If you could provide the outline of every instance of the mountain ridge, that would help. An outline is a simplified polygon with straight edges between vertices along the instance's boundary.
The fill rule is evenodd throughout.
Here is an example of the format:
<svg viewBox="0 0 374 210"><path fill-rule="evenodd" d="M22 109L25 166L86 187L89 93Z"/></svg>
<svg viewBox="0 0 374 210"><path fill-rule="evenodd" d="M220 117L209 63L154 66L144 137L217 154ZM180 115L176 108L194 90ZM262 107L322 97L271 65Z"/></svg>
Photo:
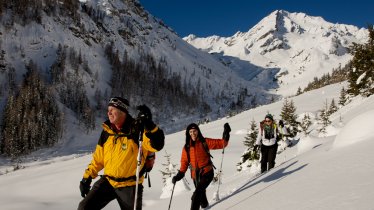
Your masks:
<svg viewBox="0 0 374 210"><path fill-rule="evenodd" d="M305 84L303 84L305 80L312 81L314 77L331 72L335 68L345 65L352 57L349 53L349 48L353 42L360 43L364 43L368 37L368 31L363 28L359 29L353 25L333 24L326 21L321 17L313 17L303 13L291 13L284 10L276 10L264 18L257 24L251 28L246 32L238 32L230 37L225 37L213 36L202 38L192 35L182 38L197 48L212 54L223 54L219 59L223 59L227 55L245 61L262 68L278 68L279 70L276 77L279 81L280 88L272 90L276 93L285 96L295 94L298 87L304 88ZM295 90L291 94L288 89Z"/></svg>

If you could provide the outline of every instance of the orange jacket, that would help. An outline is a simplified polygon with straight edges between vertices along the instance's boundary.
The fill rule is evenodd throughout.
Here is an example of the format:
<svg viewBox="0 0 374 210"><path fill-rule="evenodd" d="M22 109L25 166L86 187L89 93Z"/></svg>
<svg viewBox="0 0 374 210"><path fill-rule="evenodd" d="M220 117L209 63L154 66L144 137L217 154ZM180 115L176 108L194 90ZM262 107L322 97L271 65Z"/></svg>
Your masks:
<svg viewBox="0 0 374 210"><path fill-rule="evenodd" d="M190 149L189 149L191 169L191 176L194 180L196 178L195 174L195 170L198 169L203 170L199 173L204 174L213 169L213 167L209 160L210 158L209 154L205 151L203 144L200 140L196 140L195 145L192 145L190 140ZM222 149L228 145L228 141L226 141L223 139L215 139L205 138L209 150L220 149ZM184 146L182 150L181 163L180 172L181 172L185 173L187 170L189 165L187 153L185 148Z"/></svg>

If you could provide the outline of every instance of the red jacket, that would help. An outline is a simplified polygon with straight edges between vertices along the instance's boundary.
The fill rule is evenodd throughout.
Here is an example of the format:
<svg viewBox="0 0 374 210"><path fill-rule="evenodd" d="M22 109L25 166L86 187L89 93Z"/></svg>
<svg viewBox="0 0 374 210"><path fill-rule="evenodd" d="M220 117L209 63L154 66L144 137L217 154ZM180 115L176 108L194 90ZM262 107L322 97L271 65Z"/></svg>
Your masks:
<svg viewBox="0 0 374 210"><path fill-rule="evenodd" d="M196 178L195 173L196 168L201 169L200 174L204 174L213 169L213 167L210 161L210 157L209 155L205 150L202 142L198 139L193 146L192 141L191 139L190 144L190 149L189 149L191 169L191 175L194 180ZM215 139L205 138L207 146L208 146L209 150L220 149L222 149L228 145L228 141L226 141L223 139ZM187 171L189 164L187 154L185 147L184 146L182 150L181 163L180 172L186 173L185 172Z"/></svg>

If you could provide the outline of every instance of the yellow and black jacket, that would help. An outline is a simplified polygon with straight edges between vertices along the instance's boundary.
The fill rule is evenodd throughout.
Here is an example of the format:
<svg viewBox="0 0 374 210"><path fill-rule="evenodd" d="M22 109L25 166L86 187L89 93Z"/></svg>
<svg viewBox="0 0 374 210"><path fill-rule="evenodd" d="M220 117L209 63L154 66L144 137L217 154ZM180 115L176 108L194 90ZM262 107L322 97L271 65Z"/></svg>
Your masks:
<svg viewBox="0 0 374 210"><path fill-rule="evenodd" d="M103 130L95 150L93 154L93 158L87 169L82 177L86 178L90 177L94 179L98 176L98 172L104 168L104 175L108 180L112 186L116 188L121 187L132 186L136 184L136 178L137 158L139 146L138 140L140 132L136 125L136 121L132 119L129 114L124 126L119 132L115 132L111 127L111 123L107 121L103 123ZM162 130L156 126L150 131L144 131L143 134L142 150L143 154L140 168L143 168L146 157L149 152L153 152L160 151L164 145L164 135ZM139 178L139 183L143 182L144 178L143 176Z"/></svg>

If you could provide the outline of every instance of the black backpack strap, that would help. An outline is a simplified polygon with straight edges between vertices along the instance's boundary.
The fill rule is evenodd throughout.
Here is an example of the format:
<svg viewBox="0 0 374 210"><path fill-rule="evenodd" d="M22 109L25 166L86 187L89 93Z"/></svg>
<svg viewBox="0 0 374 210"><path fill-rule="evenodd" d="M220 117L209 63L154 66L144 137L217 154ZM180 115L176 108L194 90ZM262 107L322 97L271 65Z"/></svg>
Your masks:
<svg viewBox="0 0 374 210"><path fill-rule="evenodd" d="M205 150L210 157L210 158L214 158L213 157L210 153L210 151L205 139L204 137L202 141L201 139L201 141Z"/></svg>
<svg viewBox="0 0 374 210"><path fill-rule="evenodd" d="M212 165L215 170L216 168L213 163L211 159L213 158L213 157L210 152L209 148L205 140L205 138L203 138L202 143L205 150L210 157L209 160L210 164Z"/></svg>
<svg viewBox="0 0 374 210"><path fill-rule="evenodd" d="M188 166L191 170L190 157L190 145L189 144L185 144L184 149L186 150L188 163Z"/></svg>
<svg viewBox="0 0 374 210"><path fill-rule="evenodd" d="M151 184L149 172L148 173L147 171L145 176L148 180L148 186L151 187Z"/></svg>

